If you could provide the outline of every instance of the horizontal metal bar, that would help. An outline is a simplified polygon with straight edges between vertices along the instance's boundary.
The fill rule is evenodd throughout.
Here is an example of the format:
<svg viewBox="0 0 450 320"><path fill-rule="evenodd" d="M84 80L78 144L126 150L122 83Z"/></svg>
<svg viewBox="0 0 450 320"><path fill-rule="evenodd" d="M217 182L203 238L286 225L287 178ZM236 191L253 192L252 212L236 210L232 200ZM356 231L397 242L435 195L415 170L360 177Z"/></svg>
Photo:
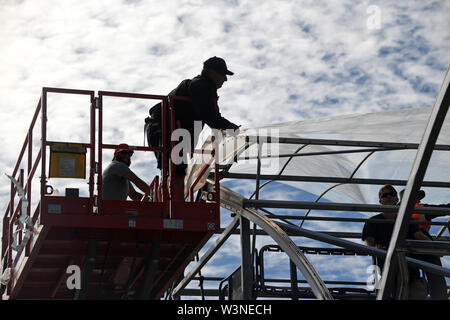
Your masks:
<svg viewBox="0 0 450 320"><path fill-rule="evenodd" d="M160 152L161 150L160 148L148 147L133 146L129 146L129 150L130 149L134 151L147 151ZM118 146L119 145L109 144L102 144L101 147L101 149L116 149Z"/></svg>
<svg viewBox="0 0 450 320"><path fill-rule="evenodd" d="M360 232L342 232L324 231L317 231L321 233L321 234L325 234L334 237L345 239L361 239L362 235ZM294 236L299 235L296 233L289 233L289 231L285 231L287 232L289 236Z"/></svg>
<svg viewBox="0 0 450 320"><path fill-rule="evenodd" d="M43 93L55 93L72 94L89 95L93 96L95 93L94 91L90 90L69 89L64 88L43 87Z"/></svg>
<svg viewBox="0 0 450 320"><path fill-rule="evenodd" d="M333 299L344 300L374 300L376 297L374 292L366 289L353 287L346 287L341 286L337 287L330 287L328 288L333 298ZM293 295L291 287L276 286L272 285L267 285L261 288L262 292L262 295L258 291L258 296L271 295L271 297L287 298L291 299ZM309 287L298 287L295 295L297 299L310 299L314 297Z"/></svg>
<svg viewBox="0 0 450 320"><path fill-rule="evenodd" d="M65 144L76 144L80 145L81 144L83 146L87 148L91 148L91 144L90 143L74 142L70 142L64 141L66 142L53 141L49 141L47 140L45 144L47 145L45 146L50 146L54 144L64 143Z"/></svg>
<svg viewBox="0 0 450 320"><path fill-rule="evenodd" d="M401 150L394 148L372 148L368 149L346 150L329 151L317 152L308 152L289 154L278 154L272 155L270 154L258 156L251 156L241 157L236 160L251 160L255 159L282 158L290 157L288 158L297 157L308 156L329 155L340 154L359 153L363 153L377 151L386 151Z"/></svg>
<svg viewBox="0 0 450 320"><path fill-rule="evenodd" d="M399 206L386 205L366 204L344 203L316 202L291 201L277 200L243 200L243 208L269 208L292 209L312 209L317 210L340 211L372 212L382 212L389 213L398 212ZM425 213L431 215L441 215L442 213L446 213L450 214L450 208L423 207L414 208L414 213Z"/></svg>
<svg viewBox="0 0 450 320"><path fill-rule="evenodd" d="M303 253L308 254L329 255L333 255L333 256L337 255L344 256L355 255L359 255L358 253L344 248L328 247L313 247L297 246ZM260 249L260 257L266 252L283 252L282 248L277 245L266 245ZM365 253L360 255L366 256L369 254Z"/></svg>
<svg viewBox="0 0 450 320"><path fill-rule="evenodd" d="M354 242L314 231L292 226L284 223L278 222L277 224L284 230L287 232L312 239L341 247L352 250L358 253L364 254L364 253L384 258L388 251L367 246ZM409 265L415 267L428 271L434 274L439 274L450 278L450 269L437 266L433 264L409 257L406 257L406 260Z"/></svg>
<svg viewBox="0 0 450 320"><path fill-rule="evenodd" d="M147 99L162 100L166 98L166 96L162 95L152 95L148 94L132 93L116 92L104 91L100 91L98 92L99 96L121 97L126 98L130 98Z"/></svg>
<svg viewBox="0 0 450 320"><path fill-rule="evenodd" d="M279 215L272 215L268 218L277 219L304 220L325 221L348 222L366 222L370 221L371 223L378 224L384 224L393 223L394 220L386 219L381 219L357 218L336 217L314 216L301 216ZM409 222L412 224L418 224L437 225L446 226L449 224L446 222L440 222L428 221L426 222L413 220Z"/></svg>
<svg viewBox="0 0 450 320"><path fill-rule="evenodd" d="M340 238L351 239L351 238L356 239L360 239L361 237L361 233L355 232L342 232L322 231L318 231L318 232L332 236ZM262 236L268 236L268 235L264 230L258 229L255 232L253 229L249 231L252 236L254 234ZM236 235L240 234L240 230L236 229L230 234L235 235ZM217 234L221 234L225 229L222 228L215 232ZM290 234L288 230L287 233L290 237L294 236L298 236L298 234Z"/></svg>
<svg viewBox="0 0 450 320"><path fill-rule="evenodd" d="M348 281L328 280L324 280L325 285L326 284L339 285L349 285L362 286L366 286L368 282ZM226 278L226 276L222 277L214 277L202 276L201 278L199 277L195 277L191 280L196 281L200 280L207 281L221 281ZM264 277L264 282L271 283L271 282L276 283L288 283L292 280L288 279L287 279L265 278ZM305 280L297 280L298 284L304 284L308 282Z"/></svg>
<svg viewBox="0 0 450 320"><path fill-rule="evenodd" d="M180 296L202 296L215 297L219 296L219 289L202 289L204 290L196 289L182 289ZM374 296L367 293L346 293L348 294L342 293L344 294L332 294L335 298L342 299L369 299ZM263 291L258 291L258 298L270 298L279 297L287 299L291 298L290 297L290 288L280 288L281 290L286 291L283 295L276 292L270 293ZM315 297L310 288L298 288L303 289L308 292L298 293L298 298L311 299ZM334 288L330 288L331 291ZM353 288L347 288L351 290Z"/></svg>
<svg viewBox="0 0 450 320"><path fill-rule="evenodd" d="M331 236L338 238L347 239L361 239L362 235L362 233L358 232L345 232L323 231L316 231L322 234L323 234ZM258 229L254 232L254 230L250 230L251 234L255 234L261 236L268 236L268 235L264 230ZM292 233L288 231L290 230L286 230L286 233L291 237L292 237L298 236L303 237L297 233ZM238 235L240 233L239 229L232 231L233 236L234 235ZM450 241L450 237L442 237L442 235L439 239L447 241ZM224 229L222 228L215 232L216 234L220 234L222 233Z"/></svg>
<svg viewBox="0 0 450 320"><path fill-rule="evenodd" d="M324 145L332 146L333 145L338 146L369 147L394 148L397 149L417 149L420 144L414 143L402 143L384 142L362 141L343 140L327 139L314 139L302 138L282 137L260 136L247 136L246 139L247 142L254 142L258 141L263 142L272 143L295 144ZM450 145L436 145L434 150L450 150Z"/></svg>
<svg viewBox="0 0 450 320"><path fill-rule="evenodd" d="M191 289L187 288L189 289L182 289L178 295L181 296L192 296L201 297L203 294L203 296L214 297L218 297L219 295L219 290L217 289L202 289L204 290L196 289Z"/></svg>
<svg viewBox="0 0 450 320"><path fill-rule="evenodd" d="M262 174L259 178L262 180L285 181L306 182L335 183L358 184L381 185L387 184L396 185L406 186L407 180L378 179L353 178L335 177L306 176L282 175L266 175ZM257 178L257 174L243 173L234 173L231 172L227 173L222 173L221 178L238 179L245 179L254 180ZM425 181L422 183L422 187L427 187L450 188L450 182L430 181Z"/></svg>
<svg viewBox="0 0 450 320"><path fill-rule="evenodd" d="M444 241L431 241L411 240L406 239L405 242L407 249L408 247L408 252L420 254L428 254L445 255L450 255L450 242Z"/></svg>
<svg viewBox="0 0 450 320"><path fill-rule="evenodd" d="M367 282L347 281L338 281L328 280L324 280L325 285L326 284L337 285L346 285L363 286L367 286ZM288 283L292 280L288 279L278 279L268 278L264 278L264 282L271 283L269 282L280 283ZM308 282L305 280L297 280L297 283L304 284Z"/></svg>
<svg viewBox="0 0 450 320"><path fill-rule="evenodd" d="M204 280L205 281L221 281L228 277L227 276L217 277L208 276L204 276L198 277L200 276L194 276L196 277L192 278L192 281Z"/></svg>

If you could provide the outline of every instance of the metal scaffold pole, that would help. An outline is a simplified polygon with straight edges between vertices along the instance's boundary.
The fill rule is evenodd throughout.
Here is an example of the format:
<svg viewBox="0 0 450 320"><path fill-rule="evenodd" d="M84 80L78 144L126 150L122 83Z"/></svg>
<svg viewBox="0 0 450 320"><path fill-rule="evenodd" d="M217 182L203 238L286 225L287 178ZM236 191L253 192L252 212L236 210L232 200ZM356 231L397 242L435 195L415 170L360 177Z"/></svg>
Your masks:
<svg viewBox="0 0 450 320"><path fill-rule="evenodd" d="M450 69L448 69L437 98L434 105L414 161L398 213L395 224L383 270L381 282L381 288L377 295L377 299L386 299L390 297L398 269L406 270L405 256L404 252L405 246L404 241L406 236L410 218L410 213L414 210L415 196L419 190L426 172L435 145L442 126L446 117L450 102Z"/></svg>

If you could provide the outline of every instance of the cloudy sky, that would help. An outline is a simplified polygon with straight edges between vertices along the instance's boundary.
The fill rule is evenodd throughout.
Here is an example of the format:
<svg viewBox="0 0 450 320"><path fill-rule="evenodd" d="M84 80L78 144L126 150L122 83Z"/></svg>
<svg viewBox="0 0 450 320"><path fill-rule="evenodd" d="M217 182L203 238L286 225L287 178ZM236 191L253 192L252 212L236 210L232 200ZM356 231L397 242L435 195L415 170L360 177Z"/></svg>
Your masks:
<svg viewBox="0 0 450 320"><path fill-rule="evenodd" d="M0 186L1 213L6 209L9 193L9 183L3 173L11 174L43 87L54 87L159 94L166 94L183 79L193 77L200 72L203 61L214 55L224 57L234 74L219 92L219 104L223 115L246 128L281 122L337 115L432 106L449 63L450 27L448 16L450 5L449 1L299 1L270 0L264 1L224 0L220 1L184 0L175 1L115 0L82 1L77 0L0 0L0 64L2 72L0 79L0 108L2 123L0 134L3 138L3 151L0 157L3 182ZM155 102L110 99L105 115L105 143L127 142L134 145L143 145L142 125L148 109ZM89 142L86 133L89 105L87 99L53 97L49 102L49 138L79 142ZM135 166L144 177L151 177L156 171L148 168L149 158L143 155L135 156Z"/></svg>

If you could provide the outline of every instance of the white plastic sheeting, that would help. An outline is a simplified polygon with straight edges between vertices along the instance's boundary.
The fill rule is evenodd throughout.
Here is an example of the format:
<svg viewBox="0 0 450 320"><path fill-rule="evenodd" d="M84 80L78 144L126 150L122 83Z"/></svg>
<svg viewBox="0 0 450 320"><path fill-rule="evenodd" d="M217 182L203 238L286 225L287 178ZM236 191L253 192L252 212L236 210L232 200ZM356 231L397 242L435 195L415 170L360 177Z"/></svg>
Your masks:
<svg viewBox="0 0 450 320"><path fill-rule="evenodd" d="M255 156L259 153L256 143L245 149L245 136L252 136L288 138L319 139L396 143L420 143L432 108L421 108L361 114L355 114L288 122L242 130L239 134L233 137L226 137L220 145L220 163L229 163L237 155L239 160L232 165L230 172L239 173L256 173L257 168ZM265 158L263 155L323 152L342 150L355 150L354 147L273 143L263 143L261 151L263 158L261 164L261 174L279 174L286 163L282 175L331 177L350 177L363 159L367 156L370 152L358 153L334 154ZM407 180L417 150L378 151L365 160L354 176L358 178L391 179ZM378 203L377 192L380 186L347 184L335 187L324 196L332 202ZM434 151L425 177L425 181L450 181L450 151ZM304 182L292 182L282 182L317 195L321 194L335 184ZM438 139L437 144L450 144L450 124L447 118ZM197 164L188 167L187 186L194 180L201 165ZM442 198L442 194L433 193L437 196L430 202L450 201ZM205 141L204 147L211 148L212 144L210 138ZM403 187L397 187L398 191Z"/></svg>

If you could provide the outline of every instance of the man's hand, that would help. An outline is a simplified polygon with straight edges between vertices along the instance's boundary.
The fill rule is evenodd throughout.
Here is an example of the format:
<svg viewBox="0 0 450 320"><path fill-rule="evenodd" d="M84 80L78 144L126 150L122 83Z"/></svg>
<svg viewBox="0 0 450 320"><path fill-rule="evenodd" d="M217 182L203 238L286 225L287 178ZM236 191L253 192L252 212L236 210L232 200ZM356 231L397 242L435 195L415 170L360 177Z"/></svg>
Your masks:
<svg viewBox="0 0 450 320"><path fill-rule="evenodd" d="M231 136L235 136L239 134L239 126L235 124L230 122L228 126L227 126L225 130L226 134L227 135ZM233 132L230 132L231 131Z"/></svg>
<svg viewBox="0 0 450 320"><path fill-rule="evenodd" d="M239 130L239 127L241 127L237 125L231 122L230 122L226 128L226 130L230 129L235 130Z"/></svg>
<svg viewBox="0 0 450 320"><path fill-rule="evenodd" d="M413 236L414 236L414 239L419 240L429 241L433 239L428 238L428 236L426 236L423 232L419 230L420 231L415 232Z"/></svg>
<svg viewBox="0 0 450 320"><path fill-rule="evenodd" d="M134 201L141 201L141 199L142 199L144 195L138 192L133 188L131 189L130 189L129 193L129 197Z"/></svg>

